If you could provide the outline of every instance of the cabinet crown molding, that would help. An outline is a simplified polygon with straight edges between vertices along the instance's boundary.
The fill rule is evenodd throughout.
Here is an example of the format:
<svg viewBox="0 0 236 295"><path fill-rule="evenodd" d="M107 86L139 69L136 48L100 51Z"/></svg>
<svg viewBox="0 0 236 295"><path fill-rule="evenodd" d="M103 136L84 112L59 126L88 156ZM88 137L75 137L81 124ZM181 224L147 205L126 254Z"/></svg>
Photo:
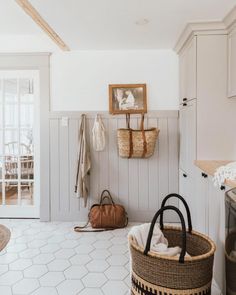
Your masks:
<svg viewBox="0 0 236 295"><path fill-rule="evenodd" d="M236 5L226 16L223 21L228 31L232 31L231 30L234 26L236 23Z"/></svg>
<svg viewBox="0 0 236 295"><path fill-rule="evenodd" d="M188 23L178 39L176 44L174 48L175 51L179 54L182 49L190 38L195 35L214 34L228 34L231 29L236 23L236 5L226 16L222 21L214 21L198 22L194 22Z"/></svg>

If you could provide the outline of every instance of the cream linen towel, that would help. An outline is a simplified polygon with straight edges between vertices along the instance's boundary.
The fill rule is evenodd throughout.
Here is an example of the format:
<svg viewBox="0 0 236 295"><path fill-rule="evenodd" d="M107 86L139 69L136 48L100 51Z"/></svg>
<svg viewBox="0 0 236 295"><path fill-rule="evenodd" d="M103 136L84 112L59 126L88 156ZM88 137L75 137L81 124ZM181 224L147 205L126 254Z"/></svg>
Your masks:
<svg viewBox="0 0 236 295"><path fill-rule="evenodd" d="M91 161L90 157L89 146L86 137L86 118L85 114L81 114L81 123L79 133L79 143L78 158L77 173L76 178L75 193L78 193L78 197L84 199L84 205L86 208L87 204L87 200L89 192L89 175L91 167Z"/></svg>
<svg viewBox="0 0 236 295"><path fill-rule="evenodd" d="M175 247L168 247L168 241L164 236L164 235L157 224L156 224L154 228L153 234L151 242L150 251L161 255L172 256L176 256L180 254L181 252L181 248L177 246ZM141 225L135 226L131 229L128 235L133 237L138 245L143 248L145 248L149 230L150 226L150 223L146 223Z"/></svg>
<svg viewBox="0 0 236 295"><path fill-rule="evenodd" d="M105 128L102 121L101 116L98 114L97 114L95 119L93 129L92 127L93 145L94 150L100 152L98 151L103 151L105 148L106 141L105 138Z"/></svg>

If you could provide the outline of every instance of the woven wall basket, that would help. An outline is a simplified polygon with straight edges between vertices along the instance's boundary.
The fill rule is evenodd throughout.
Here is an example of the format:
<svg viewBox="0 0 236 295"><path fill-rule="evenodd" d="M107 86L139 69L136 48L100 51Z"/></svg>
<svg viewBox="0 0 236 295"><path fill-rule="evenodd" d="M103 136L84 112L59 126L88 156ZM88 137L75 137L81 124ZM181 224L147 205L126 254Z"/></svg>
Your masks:
<svg viewBox="0 0 236 295"><path fill-rule="evenodd" d="M144 114L142 117L140 130L135 130L130 128L130 117L128 114L127 119L127 128L121 128L117 130L117 134L118 148L119 156L123 158L147 158L153 155L158 135L160 130L156 128L144 129Z"/></svg>
<svg viewBox="0 0 236 295"><path fill-rule="evenodd" d="M132 237L129 238L129 243L132 260L132 275L131 294L138 295L210 295L213 272L213 265L215 248L215 244L207 236L191 230L191 221L189 221L190 229L186 232L183 216L179 210L173 206L167 206L161 208L156 214L151 224L147 244L145 249L139 247ZM153 229L158 216L164 212L164 210L175 210L181 217L182 229L177 227L167 226L163 227L163 232L169 243L169 247L173 247L178 245L183 248L180 257L170 257L149 252ZM186 252L192 257L185 256Z"/></svg>
<svg viewBox="0 0 236 295"><path fill-rule="evenodd" d="M230 256L231 251L235 249L236 233L236 231L232 231L227 235L225 244L225 248L226 268L226 280L227 290L227 294L234 295L236 294L236 260L231 257Z"/></svg>

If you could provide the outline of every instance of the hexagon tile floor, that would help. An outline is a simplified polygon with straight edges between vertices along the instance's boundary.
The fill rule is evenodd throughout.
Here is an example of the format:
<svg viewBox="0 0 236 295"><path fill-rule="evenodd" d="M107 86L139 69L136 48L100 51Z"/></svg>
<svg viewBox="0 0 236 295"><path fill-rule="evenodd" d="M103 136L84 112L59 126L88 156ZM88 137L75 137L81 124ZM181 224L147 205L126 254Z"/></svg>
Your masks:
<svg viewBox="0 0 236 295"><path fill-rule="evenodd" d="M124 295L129 294L130 284L129 272L130 268L129 263L129 254L127 244L127 234L130 229L131 225L125 229L121 229L113 231L96 233L76 233L73 231L74 223L66 222L54 222L44 223L37 220L2 220L1 218L0 223L4 224L10 228L12 233L11 239L7 247L0 254L0 295L19 295L23 294L38 295Z"/></svg>
<svg viewBox="0 0 236 295"><path fill-rule="evenodd" d="M73 231L74 223L68 222L56 222L44 223L37 220L7 220L1 219L0 223L4 224L10 228L12 233L11 239L8 245L0 254L0 295L18 295L22 294L39 295L102 295L111 294L118 295L129 294L129 257L127 243L127 238L128 228L114 231L95 233L76 233Z"/></svg>

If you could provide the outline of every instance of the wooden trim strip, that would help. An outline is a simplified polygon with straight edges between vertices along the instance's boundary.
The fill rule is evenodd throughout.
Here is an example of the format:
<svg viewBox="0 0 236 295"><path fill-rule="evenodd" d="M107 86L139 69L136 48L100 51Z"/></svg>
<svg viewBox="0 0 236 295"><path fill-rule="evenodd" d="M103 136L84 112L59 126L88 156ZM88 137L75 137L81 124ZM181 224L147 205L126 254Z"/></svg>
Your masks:
<svg viewBox="0 0 236 295"><path fill-rule="evenodd" d="M64 51L69 51L70 49L60 37L50 26L42 17L38 12L32 5L28 0L15 0L18 5L31 17L36 24L42 28L42 29L53 41L55 43Z"/></svg>

